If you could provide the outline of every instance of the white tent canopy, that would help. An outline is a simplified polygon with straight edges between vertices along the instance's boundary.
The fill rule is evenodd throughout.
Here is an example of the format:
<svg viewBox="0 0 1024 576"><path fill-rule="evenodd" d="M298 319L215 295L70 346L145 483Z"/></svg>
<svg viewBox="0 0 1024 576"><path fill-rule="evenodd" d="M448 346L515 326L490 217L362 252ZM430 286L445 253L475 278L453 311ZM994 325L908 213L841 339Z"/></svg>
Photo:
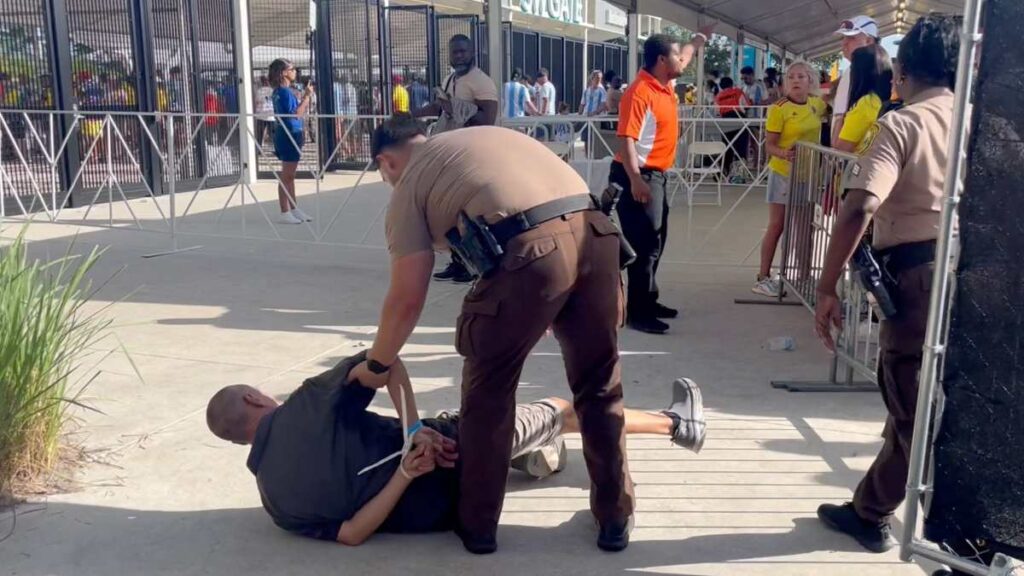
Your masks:
<svg viewBox="0 0 1024 576"><path fill-rule="evenodd" d="M901 4L906 4L904 21L909 29L917 18L932 12L963 13L963 0L609 0L615 4L638 13L657 16L695 30L702 24L713 21L721 22L716 32L735 38L741 30L747 44L763 48L770 43L773 49L784 49L790 53L811 58L837 49L840 41L833 34L841 21L862 14L876 18L882 37L896 32L897 15Z"/></svg>

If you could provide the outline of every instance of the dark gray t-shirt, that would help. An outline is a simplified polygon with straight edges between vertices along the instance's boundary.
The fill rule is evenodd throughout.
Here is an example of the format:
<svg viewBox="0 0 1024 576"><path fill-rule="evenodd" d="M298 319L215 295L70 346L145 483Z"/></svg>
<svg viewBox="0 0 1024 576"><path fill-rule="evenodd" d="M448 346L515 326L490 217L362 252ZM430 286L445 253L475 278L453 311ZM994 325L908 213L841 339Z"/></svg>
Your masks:
<svg viewBox="0 0 1024 576"><path fill-rule="evenodd" d="M366 358L364 352L340 362L335 368L309 379L278 408L263 418L259 424L247 463L248 468L255 474L263 505L278 526L292 532L320 539L335 540L341 525L384 488L400 463L397 458L359 476L359 471L400 449L402 445L401 423L398 419L383 416L366 410L376 391L347 381L348 372ZM457 488L456 470L438 468L433 472L414 480L379 531L422 532L451 529L454 523ZM425 420L424 424L454 439L457 431L447 422Z"/></svg>

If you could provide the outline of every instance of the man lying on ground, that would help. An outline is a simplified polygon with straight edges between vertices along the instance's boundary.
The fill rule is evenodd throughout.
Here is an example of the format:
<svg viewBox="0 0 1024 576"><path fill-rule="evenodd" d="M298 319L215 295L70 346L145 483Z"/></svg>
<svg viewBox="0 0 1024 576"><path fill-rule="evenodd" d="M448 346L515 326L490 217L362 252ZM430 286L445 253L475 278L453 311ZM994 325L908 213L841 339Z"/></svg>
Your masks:
<svg viewBox="0 0 1024 576"><path fill-rule="evenodd" d="M207 408L207 425L217 437L252 447L246 465L256 477L263 505L278 527L301 535L359 546L374 532L412 533L449 530L455 527L459 475L456 471L458 413L444 412L437 418L416 420L417 411L406 368L399 361L393 368L387 387L400 418L383 416L366 409L377 391L349 379L350 370L366 359L363 353L341 361L335 368L309 379L282 404L248 385L234 385L223 388L212 397ZM578 420L570 402L556 397L517 406L512 465L538 478L564 468L565 450L561 434L579 432ZM692 380L680 379L673 384L673 404L669 409L656 414L627 409L624 417L628 434L655 434L669 437L677 445L699 452L706 436L701 393ZM403 412L409 415L412 448L402 457L405 436L400 419Z"/></svg>

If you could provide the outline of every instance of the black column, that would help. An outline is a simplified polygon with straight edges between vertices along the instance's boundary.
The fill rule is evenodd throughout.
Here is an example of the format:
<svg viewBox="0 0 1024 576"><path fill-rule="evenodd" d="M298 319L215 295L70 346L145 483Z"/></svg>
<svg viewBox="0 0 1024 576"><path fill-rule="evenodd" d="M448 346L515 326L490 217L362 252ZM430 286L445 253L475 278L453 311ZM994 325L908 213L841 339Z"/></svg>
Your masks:
<svg viewBox="0 0 1024 576"><path fill-rule="evenodd" d="M935 540L984 539L992 546L1021 558L1024 553L1024 424L1024 354L1018 353L1020 337L1024 332L1024 282L1020 256L1024 251L1024 229L1019 221L1024 210L1024 196L1020 191L1020 169L1024 155L1019 135L1024 132L1024 108L1019 88L1024 52L1020 31L1024 25L1024 4L1019 0L988 0L985 4L982 56L974 96L973 123L966 164L965 187L959 210L961 252L956 277L952 318L942 385L946 401L934 447L934 494L925 535Z"/></svg>
<svg viewBox="0 0 1024 576"><path fill-rule="evenodd" d="M71 110L77 107L77 98L74 93L73 82L72 58L68 22L68 12L65 0L50 0L44 3L46 10L46 20L50 24L48 31L50 35L48 42L51 48L50 55L52 60L54 101L54 110ZM81 163L79 142L77 137L66 138L75 122L72 114L60 114L57 121L58 136L62 142L67 138L67 144L63 154L63 160L60 165L61 189L63 195L58 199L58 203L64 202L66 195L71 195L67 206L74 206L74 196L69 188Z"/></svg>
<svg viewBox="0 0 1024 576"><path fill-rule="evenodd" d="M331 4L330 0L316 0L316 30L313 37L314 59L313 63L317 78L316 87L320 114L332 114L337 113L337 104L334 100L333 80L333 63L331 17L330 19ZM325 163L337 144L333 121L328 118L320 121L320 139L318 143L320 150L320 156ZM336 158L332 164L338 163Z"/></svg>

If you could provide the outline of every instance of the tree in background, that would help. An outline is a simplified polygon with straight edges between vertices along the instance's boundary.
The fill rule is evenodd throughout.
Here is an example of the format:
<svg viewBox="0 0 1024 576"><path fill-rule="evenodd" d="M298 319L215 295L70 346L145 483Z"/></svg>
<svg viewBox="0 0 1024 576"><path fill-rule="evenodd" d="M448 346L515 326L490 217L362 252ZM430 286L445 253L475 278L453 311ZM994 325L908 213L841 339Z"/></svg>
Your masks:
<svg viewBox="0 0 1024 576"><path fill-rule="evenodd" d="M732 51L732 41L727 37L714 34L705 47L705 70L707 74L712 70L719 70L724 75L730 75ZM678 39L682 43L688 43L694 34L690 31L674 25L669 25L662 28L663 33ZM697 69L697 62L692 62L685 72L680 80L683 83L696 83Z"/></svg>
<svg viewBox="0 0 1024 576"><path fill-rule="evenodd" d="M821 71L831 71L833 67L842 59L842 53L837 51L833 53L824 55L810 60L811 64Z"/></svg>

